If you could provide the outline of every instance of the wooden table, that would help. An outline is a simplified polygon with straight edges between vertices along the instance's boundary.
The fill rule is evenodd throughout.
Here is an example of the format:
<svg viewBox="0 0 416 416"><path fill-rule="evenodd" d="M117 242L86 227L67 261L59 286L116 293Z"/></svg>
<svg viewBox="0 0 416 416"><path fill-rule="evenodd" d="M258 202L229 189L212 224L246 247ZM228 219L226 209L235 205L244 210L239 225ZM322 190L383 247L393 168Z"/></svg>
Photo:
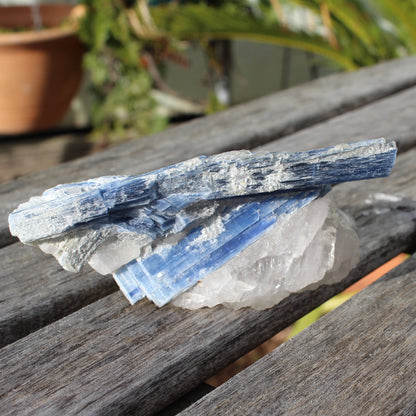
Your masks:
<svg viewBox="0 0 416 416"><path fill-rule="evenodd" d="M356 72L336 75L287 90L107 151L10 182L0 187L0 261L1 267L0 322L1 360L0 415L103 415L154 414L201 384L205 379L292 323L327 299L399 253L413 251L416 241L416 58L407 58ZM194 311L182 310L169 305L159 309L145 300L131 307L108 275L103 277L90 270L77 274L65 273L54 259L13 240L8 231L6 215L20 203L56 184L109 174L138 174L201 154L212 154L231 149L260 148L271 150L302 150L381 136L397 139L400 153L391 177L336 186L331 192L338 205L355 217L361 242L360 264L339 284L292 296L273 308L261 312L248 309L234 311L219 307ZM349 414L415 414L416 408L416 257L411 257L405 263L291 340L184 410L183 414L201 415L282 414Z"/></svg>

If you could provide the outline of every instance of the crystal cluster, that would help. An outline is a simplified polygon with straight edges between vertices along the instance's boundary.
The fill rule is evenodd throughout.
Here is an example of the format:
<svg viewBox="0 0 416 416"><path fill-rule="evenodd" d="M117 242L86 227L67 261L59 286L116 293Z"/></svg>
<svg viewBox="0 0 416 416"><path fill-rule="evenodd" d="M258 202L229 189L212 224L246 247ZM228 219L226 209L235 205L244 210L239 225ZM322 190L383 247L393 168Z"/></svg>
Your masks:
<svg viewBox="0 0 416 416"><path fill-rule="evenodd" d="M19 206L9 217L10 231L25 243L39 246L44 252L53 254L65 269L78 272L87 262L101 274L111 273L130 302L134 303L146 296L160 307L173 299L177 305L193 308L223 303L235 307L250 306L258 308L270 307L291 292L309 288L318 281L342 277L353 267L358 251L358 240L345 218L323 197L334 183L389 175L395 161L396 147L392 140L378 139L305 152L287 153L236 151L207 157L203 156L139 176L121 176L103 177L82 182L57 186Z"/></svg>
<svg viewBox="0 0 416 416"><path fill-rule="evenodd" d="M335 208L329 197L323 197L312 202L291 215L281 215L276 222L262 237L233 257L225 264L209 274L199 283L173 300L174 305L191 309L222 304L235 309L247 306L257 309L263 309L273 306L291 293L312 289L315 284L323 281L327 284L333 283L346 276L359 260L359 240L350 218Z"/></svg>

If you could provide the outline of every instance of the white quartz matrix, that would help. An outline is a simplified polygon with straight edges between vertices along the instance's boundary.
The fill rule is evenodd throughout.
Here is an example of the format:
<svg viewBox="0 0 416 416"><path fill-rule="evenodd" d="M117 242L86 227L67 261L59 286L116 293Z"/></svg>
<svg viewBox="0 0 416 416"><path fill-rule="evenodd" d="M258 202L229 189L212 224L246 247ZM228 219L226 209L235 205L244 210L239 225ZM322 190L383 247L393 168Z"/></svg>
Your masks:
<svg viewBox="0 0 416 416"><path fill-rule="evenodd" d="M220 304L236 309L248 306L258 310L270 308L292 293L314 288L318 284L331 284L344 278L357 263L359 259L359 239L352 227L352 220L334 206L328 197L315 200L294 214L280 217L275 225L257 241L235 256L223 266L208 275L198 284L172 301L174 305L190 309L214 306Z"/></svg>

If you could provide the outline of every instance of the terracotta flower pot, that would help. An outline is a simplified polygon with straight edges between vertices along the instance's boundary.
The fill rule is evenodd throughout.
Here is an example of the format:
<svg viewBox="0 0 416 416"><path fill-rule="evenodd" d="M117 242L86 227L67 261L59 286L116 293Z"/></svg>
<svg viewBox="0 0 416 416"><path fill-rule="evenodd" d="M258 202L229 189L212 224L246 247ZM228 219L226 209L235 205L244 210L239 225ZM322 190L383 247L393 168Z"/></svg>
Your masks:
<svg viewBox="0 0 416 416"><path fill-rule="evenodd" d="M17 134L48 129L58 124L66 113L72 99L77 91L82 79L82 63L83 47L73 29L55 27L36 31L32 30L6 33L0 34L0 134ZM33 25L30 7L0 7L0 27L18 27L29 28ZM45 26L54 26L70 13L72 7L65 5L41 6L42 21Z"/></svg>

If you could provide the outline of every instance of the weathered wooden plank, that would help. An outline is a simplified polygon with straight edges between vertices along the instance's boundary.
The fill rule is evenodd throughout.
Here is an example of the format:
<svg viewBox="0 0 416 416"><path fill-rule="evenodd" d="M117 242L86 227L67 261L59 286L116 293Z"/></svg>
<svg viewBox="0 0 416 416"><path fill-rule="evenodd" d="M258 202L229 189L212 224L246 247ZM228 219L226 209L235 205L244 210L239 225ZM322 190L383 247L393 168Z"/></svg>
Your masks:
<svg viewBox="0 0 416 416"><path fill-rule="evenodd" d="M408 415L416 413L416 328L415 324L416 272L416 254L412 258L295 337L181 413L181 415L238 415L245 414L268 415L272 414L289 415L332 414L341 415Z"/></svg>
<svg viewBox="0 0 416 416"><path fill-rule="evenodd" d="M0 187L0 246L10 244L13 240L8 231L6 219L9 212L30 195L36 194L59 183L82 180L86 178L112 174L139 174L201 154L211 154L232 149L251 148L270 141L289 133L314 124L349 110L405 89L416 84L416 57L388 62L352 73L338 74L268 96L214 115L188 123L162 133L138 140L89 157L16 180Z"/></svg>
<svg viewBox="0 0 416 416"><path fill-rule="evenodd" d="M96 300L117 290L117 286L111 276L102 276L92 271L76 274L67 272L50 256L43 255L38 248L14 244L0 250L1 278L0 307L0 347L12 342Z"/></svg>
<svg viewBox="0 0 416 416"><path fill-rule="evenodd" d="M381 135L396 137L395 130L400 128L399 148L406 148L416 143L416 118L411 110L416 98L416 88L412 88L348 113L271 143L263 148L276 151L288 148L295 150L320 147L347 141L349 136L355 139L374 137ZM4 318L1 326L6 332L0 333L11 342L19 332L13 329L15 336L11 335L12 328L16 326L8 321L26 322L35 316L38 324L51 322L63 316L60 311L74 306L72 298L61 295L53 286L46 286L37 276L42 273L42 269L30 264L43 264L43 254L39 251L31 254L32 263L23 260L25 273L15 274L4 269L6 276L2 277L4 284L0 293L0 313ZM364 201L370 191L378 192L381 186L387 193L416 199L416 187L412 186L412 182L416 181L414 165L416 154L412 151L404 153L400 158L400 165L404 169L393 169L392 179L367 181L358 187L356 183L344 184L332 191L339 206L347 206L354 194L356 201ZM93 286L97 294L108 293L108 280L96 279L84 279L71 276L65 282L65 290L61 283L60 289L66 293L70 293L78 299L77 305L82 306L90 302ZM7 259L19 263L29 248L16 244L13 252L0 250L0 264L6 264ZM32 288L29 296L21 296L21 288L11 283L19 280L23 286L27 284ZM25 328L36 329L40 326L24 324ZM28 303L34 312L33 317L29 312ZM17 310L16 315L10 315L9 311ZM62 303L63 299L68 299L69 305ZM35 314L42 311L43 318ZM356 194L361 188L363 194ZM39 290L45 296L39 297ZM28 332L20 332L22 336ZM32 269L40 272L33 273ZM47 301L48 309L44 306ZM14 267L10 264L10 271Z"/></svg>
<svg viewBox="0 0 416 416"><path fill-rule="evenodd" d="M49 168L62 162L72 160L88 153L92 147L92 143L84 139L87 132L84 130L72 132L62 131L51 132L49 136L45 134L33 135L24 135L17 137L13 136L9 137L2 136L0 142L0 183L12 180L18 177Z"/></svg>
<svg viewBox="0 0 416 416"><path fill-rule="evenodd" d="M302 150L306 147L315 148L325 147L329 143L336 144L364 140L379 137L388 137L398 141L399 151L404 151L415 145L416 133L414 118L414 108L412 104L416 98L416 88L410 88L406 90L367 105L361 108L353 110L287 136L262 146L263 150L274 151L280 150L291 151Z"/></svg>
<svg viewBox="0 0 416 416"><path fill-rule="evenodd" d="M315 291L292 296L277 306L265 311L242 310L233 311L220 307L195 311L186 311L168 305L159 309L144 300L133 306L128 305L120 293L110 295L2 349L0 353L0 369L5 381L0 387L0 413L5 415L20 413L29 408L33 414L151 414L174 400L212 374L263 341L392 256L406 249L412 241L416 227L416 204L413 200L395 203L380 201L379 205L365 206L354 211L362 244L362 256L360 264L343 282L335 286L323 286Z"/></svg>

